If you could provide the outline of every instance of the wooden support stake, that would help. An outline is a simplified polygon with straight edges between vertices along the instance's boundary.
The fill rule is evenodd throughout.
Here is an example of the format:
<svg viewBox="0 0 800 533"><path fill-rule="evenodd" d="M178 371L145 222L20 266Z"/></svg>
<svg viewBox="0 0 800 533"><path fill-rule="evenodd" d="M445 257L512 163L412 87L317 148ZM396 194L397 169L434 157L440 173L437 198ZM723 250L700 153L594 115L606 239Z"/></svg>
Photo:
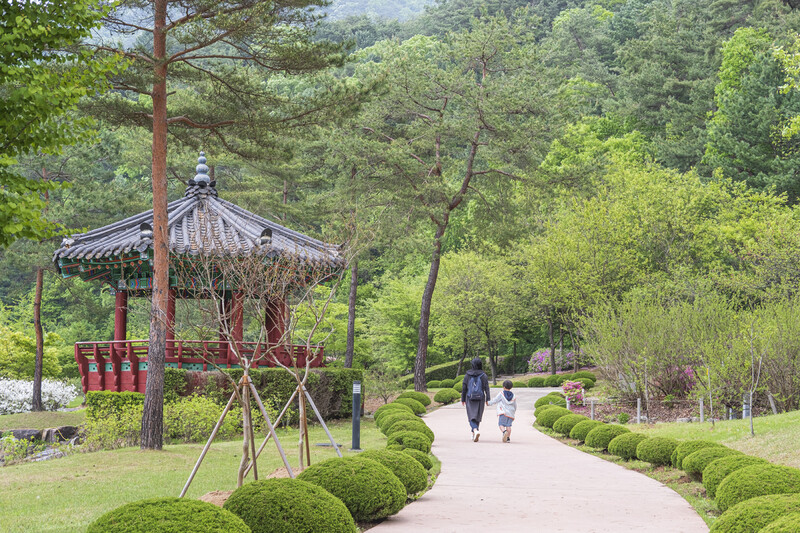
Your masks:
<svg viewBox="0 0 800 533"><path fill-rule="evenodd" d="M282 418L290 406L292 401L297 393L297 389L295 389L281 412L274 423L276 427L280 422ZM254 459L257 459L263 451L272 435L271 433L268 433L258 450L254 456ZM252 461L244 473L246 477L252 467Z"/></svg>
<svg viewBox="0 0 800 533"><path fill-rule="evenodd" d="M228 402L212 432L191 473L184 487L180 494L180 498L184 497L205 456L209 449L213 440L214 439L233 403L237 393L233 392Z"/></svg>
<svg viewBox="0 0 800 533"><path fill-rule="evenodd" d="M252 382L249 385L252 392L261 412L265 419L270 434L272 434L280 455L289 474L290 478L295 478L294 474L284 452L274 428L269 418L269 416L255 387Z"/></svg>
<svg viewBox="0 0 800 533"><path fill-rule="evenodd" d="M302 385L303 391L319 421L330 440L331 443L337 453L338 457L343 457L339 447L336 443L331 434L328 428L320 414L313 400L304 385Z"/></svg>

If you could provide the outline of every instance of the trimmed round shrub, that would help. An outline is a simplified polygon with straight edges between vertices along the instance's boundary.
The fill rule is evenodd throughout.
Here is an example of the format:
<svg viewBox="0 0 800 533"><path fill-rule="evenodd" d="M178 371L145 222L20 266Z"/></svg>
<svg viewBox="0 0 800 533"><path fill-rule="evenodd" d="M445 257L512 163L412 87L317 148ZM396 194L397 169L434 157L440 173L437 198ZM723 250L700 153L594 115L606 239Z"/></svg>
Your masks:
<svg viewBox="0 0 800 533"><path fill-rule="evenodd" d="M704 440L691 440L682 442L676 447L671 457L672 466L676 468L682 469L682 462L685 457L694 452L707 447L722 447L722 445L718 443Z"/></svg>
<svg viewBox="0 0 800 533"><path fill-rule="evenodd" d="M717 488L722 481L726 477L731 473L739 469L756 464L767 464L767 461L758 457L743 455L737 455L719 458L713 461L702 471L702 482L708 497L715 498Z"/></svg>
<svg viewBox="0 0 800 533"><path fill-rule="evenodd" d="M408 391L400 394L398 398L411 398L420 402L423 406L427 407L431 402L430 397L426 394L421 392L413 391Z"/></svg>
<svg viewBox="0 0 800 533"><path fill-rule="evenodd" d="M418 418L415 420L401 420L396 422L389 427L386 428L386 433L387 437L399 431L416 431L425 434L432 443L435 438L433 431L421 420Z"/></svg>
<svg viewBox="0 0 800 533"><path fill-rule="evenodd" d="M446 379L441 381L441 387L444 388L451 388L455 385L455 380L453 379Z"/></svg>
<svg viewBox="0 0 800 533"><path fill-rule="evenodd" d="M427 388L441 388L441 381L437 380L431 380L426 384Z"/></svg>
<svg viewBox="0 0 800 533"><path fill-rule="evenodd" d="M410 398L398 398L392 403L398 403L407 406L411 408L415 415L421 415L425 413L426 409L424 405L418 401L414 399Z"/></svg>
<svg viewBox="0 0 800 533"><path fill-rule="evenodd" d="M411 448L419 450L425 453L430 453L432 443L425 434L415 431L399 431L388 437L387 446L392 446L392 450L401 450L407 448Z"/></svg>
<svg viewBox="0 0 800 533"><path fill-rule="evenodd" d="M318 485L342 501L357 522L373 522L397 513L405 504L407 494L402 482L387 468L374 460L356 457L338 457L315 463L307 468L296 478Z"/></svg>
<svg viewBox="0 0 800 533"><path fill-rule="evenodd" d="M539 407L543 405L551 404L556 405L562 407L566 407L566 400L559 396L553 394L549 394L540 398L534 403L534 407Z"/></svg>
<svg viewBox="0 0 800 533"><path fill-rule="evenodd" d="M401 451L404 453L415 459L419 464L421 464L426 471L431 469L434 466L428 454L416 449L410 448L406 448Z"/></svg>
<svg viewBox="0 0 800 533"><path fill-rule="evenodd" d="M710 530L711 533L748 533L764 531L763 528L779 518L790 513L800 512L800 494L779 494L752 498L733 506L726 511L715 521Z"/></svg>
<svg viewBox="0 0 800 533"><path fill-rule="evenodd" d="M453 403L459 400L461 396L459 392L452 388L444 388L437 392L434 397L434 401L443 404L448 404Z"/></svg>
<svg viewBox="0 0 800 533"><path fill-rule="evenodd" d="M573 373L572 375L573 379L586 378L593 380L595 382L597 381L597 377L593 372L584 370L583 370Z"/></svg>
<svg viewBox="0 0 800 533"><path fill-rule="evenodd" d="M459 393L461 393L463 388L463 381L458 381L451 387Z"/></svg>
<svg viewBox="0 0 800 533"><path fill-rule="evenodd" d="M545 385L545 379L544 377L534 376L535 377L531 377L528 381L528 387L544 387Z"/></svg>
<svg viewBox="0 0 800 533"><path fill-rule="evenodd" d="M545 386L548 387L557 387L561 385L562 381L562 376L558 375L551 375L545 378Z"/></svg>
<svg viewBox="0 0 800 533"><path fill-rule="evenodd" d="M454 381L457 383L458 382L463 382L466 376L466 374L462 374L462 375L457 376Z"/></svg>
<svg viewBox="0 0 800 533"><path fill-rule="evenodd" d="M742 455L742 452L725 447L706 447L690 454L683 459L682 468L685 472L696 478L701 478L703 472L708 465L715 460L724 457L734 455Z"/></svg>
<svg viewBox="0 0 800 533"><path fill-rule="evenodd" d="M536 423L541 426L549 428L552 428L555 422L560 418L572 414L568 409L560 407L554 407L543 412L540 416L536 418Z"/></svg>
<svg viewBox="0 0 800 533"><path fill-rule="evenodd" d="M406 386L406 390L413 390L415 386L415 385L412 379L411 382Z"/></svg>
<svg viewBox="0 0 800 533"><path fill-rule="evenodd" d="M757 464L738 469L727 476L719 485L716 491L716 500L718 508L723 511L741 502L754 497L773 494L796 493L800 492L800 469L770 464Z"/></svg>
<svg viewBox="0 0 800 533"><path fill-rule="evenodd" d="M395 403L391 403L380 406L373 414L375 422L376 420L376 424L380 424L380 418L389 412L402 411L408 412L408 413L414 415L413 410L409 407L401 404Z"/></svg>
<svg viewBox="0 0 800 533"><path fill-rule="evenodd" d="M652 464L658 466L665 466L671 464L671 456L679 444L677 440L664 437L653 437L638 443L636 450L636 455L638 459Z"/></svg>
<svg viewBox="0 0 800 533"><path fill-rule="evenodd" d="M759 531L759 533L800 533L800 512L794 512L783 516Z"/></svg>
<svg viewBox="0 0 800 533"><path fill-rule="evenodd" d="M560 376L562 379L562 384L567 381L573 381L573 374L571 373L563 373L565 374L560 374Z"/></svg>
<svg viewBox="0 0 800 533"><path fill-rule="evenodd" d="M553 404L547 404L536 408L534 413L535 417L536 417L540 416L543 412L550 408L561 407Z"/></svg>
<svg viewBox="0 0 800 533"><path fill-rule="evenodd" d="M404 486L408 495L413 495L423 490L427 487L428 477L426 471L419 462L409 455L401 452L386 450L369 450L360 453L358 457L377 461L391 470ZM320 529L316 531L328 531L325 529Z"/></svg>
<svg viewBox="0 0 800 533"><path fill-rule="evenodd" d="M253 533L314 533L318 531L349 533L357 531L354 521L347 507L337 498L321 487L314 484L296 479L282 478L275 478L255 481L246 484L234 491L224 504L223 508L237 515L249 526Z"/></svg>
<svg viewBox="0 0 800 533"><path fill-rule="evenodd" d="M584 390L588 390L592 389L595 385L594 381L588 378L576 378L571 381L580 382L583 386Z"/></svg>
<svg viewBox="0 0 800 533"><path fill-rule="evenodd" d="M629 429L623 426L614 424L604 424L593 429L586 435L585 444L590 447L603 450L606 450L610 442L616 437L624 433L630 433Z"/></svg>
<svg viewBox="0 0 800 533"><path fill-rule="evenodd" d="M216 533L250 533L250 529L243 520L231 512L220 508L210 503L197 500L178 498L154 498L129 503L106 513L90 524L87 533L203 533L207 532Z"/></svg>
<svg viewBox="0 0 800 533"><path fill-rule="evenodd" d="M578 423L585 420L589 420L589 418L583 415L577 414L571 414L559 418L553 425L553 429L557 432L568 437L573 427Z"/></svg>
<svg viewBox="0 0 800 533"><path fill-rule="evenodd" d="M592 430L598 426L603 425L603 422L596 420L586 420L579 422L574 426L570 432L569 437L576 440L580 441L584 441L588 433Z"/></svg>
<svg viewBox="0 0 800 533"><path fill-rule="evenodd" d="M527 388L527 386L528 386L526 381L513 381L513 388Z"/></svg>
<svg viewBox="0 0 800 533"><path fill-rule="evenodd" d="M649 437L641 433L632 432L620 435L611 440L608 445L608 449L609 453L617 456L625 460L637 459L637 445Z"/></svg>
<svg viewBox="0 0 800 533"><path fill-rule="evenodd" d="M399 421L404 420L416 421L420 419L414 415L406 412L397 412L388 414L382 417L381 418L378 423L378 427L383 434L388 435L386 430Z"/></svg>

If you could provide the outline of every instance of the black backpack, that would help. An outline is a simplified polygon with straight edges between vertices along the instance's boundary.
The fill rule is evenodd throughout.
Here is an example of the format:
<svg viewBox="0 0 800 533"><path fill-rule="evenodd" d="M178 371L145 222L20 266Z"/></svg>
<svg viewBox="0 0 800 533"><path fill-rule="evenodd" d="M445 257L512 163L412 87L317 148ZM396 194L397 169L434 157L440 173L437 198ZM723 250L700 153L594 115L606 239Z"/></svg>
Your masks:
<svg viewBox="0 0 800 533"><path fill-rule="evenodd" d="M484 399L484 395L482 386L481 381L481 376L480 375L476 376L471 376L468 382L467 395L468 400L477 400L479 401Z"/></svg>

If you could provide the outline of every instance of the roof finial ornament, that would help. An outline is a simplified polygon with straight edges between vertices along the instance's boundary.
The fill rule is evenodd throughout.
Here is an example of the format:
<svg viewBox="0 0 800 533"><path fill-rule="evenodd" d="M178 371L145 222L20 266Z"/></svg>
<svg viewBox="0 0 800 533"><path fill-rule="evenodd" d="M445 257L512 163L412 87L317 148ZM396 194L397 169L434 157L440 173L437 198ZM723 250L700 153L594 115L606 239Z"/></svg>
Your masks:
<svg viewBox="0 0 800 533"><path fill-rule="evenodd" d="M207 160L206 161L205 153L201 151L198 160L198 164L196 167L196 171L197 173L193 180L198 184L203 183L205 184L200 187L204 187L209 184L211 180L207 173L209 172L209 168L206 164Z"/></svg>

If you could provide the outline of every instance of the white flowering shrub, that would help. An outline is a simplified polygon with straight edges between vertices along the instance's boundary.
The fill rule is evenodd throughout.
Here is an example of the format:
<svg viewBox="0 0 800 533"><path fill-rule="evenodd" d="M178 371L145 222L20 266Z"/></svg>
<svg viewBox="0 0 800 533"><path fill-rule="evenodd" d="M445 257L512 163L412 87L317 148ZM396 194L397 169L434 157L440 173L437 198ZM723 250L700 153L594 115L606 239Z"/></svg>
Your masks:
<svg viewBox="0 0 800 533"><path fill-rule="evenodd" d="M0 378L0 415L31 411L32 404L33 381ZM42 380L42 400L45 410L55 410L65 406L78 396L78 390L73 386L60 381L50 380Z"/></svg>

